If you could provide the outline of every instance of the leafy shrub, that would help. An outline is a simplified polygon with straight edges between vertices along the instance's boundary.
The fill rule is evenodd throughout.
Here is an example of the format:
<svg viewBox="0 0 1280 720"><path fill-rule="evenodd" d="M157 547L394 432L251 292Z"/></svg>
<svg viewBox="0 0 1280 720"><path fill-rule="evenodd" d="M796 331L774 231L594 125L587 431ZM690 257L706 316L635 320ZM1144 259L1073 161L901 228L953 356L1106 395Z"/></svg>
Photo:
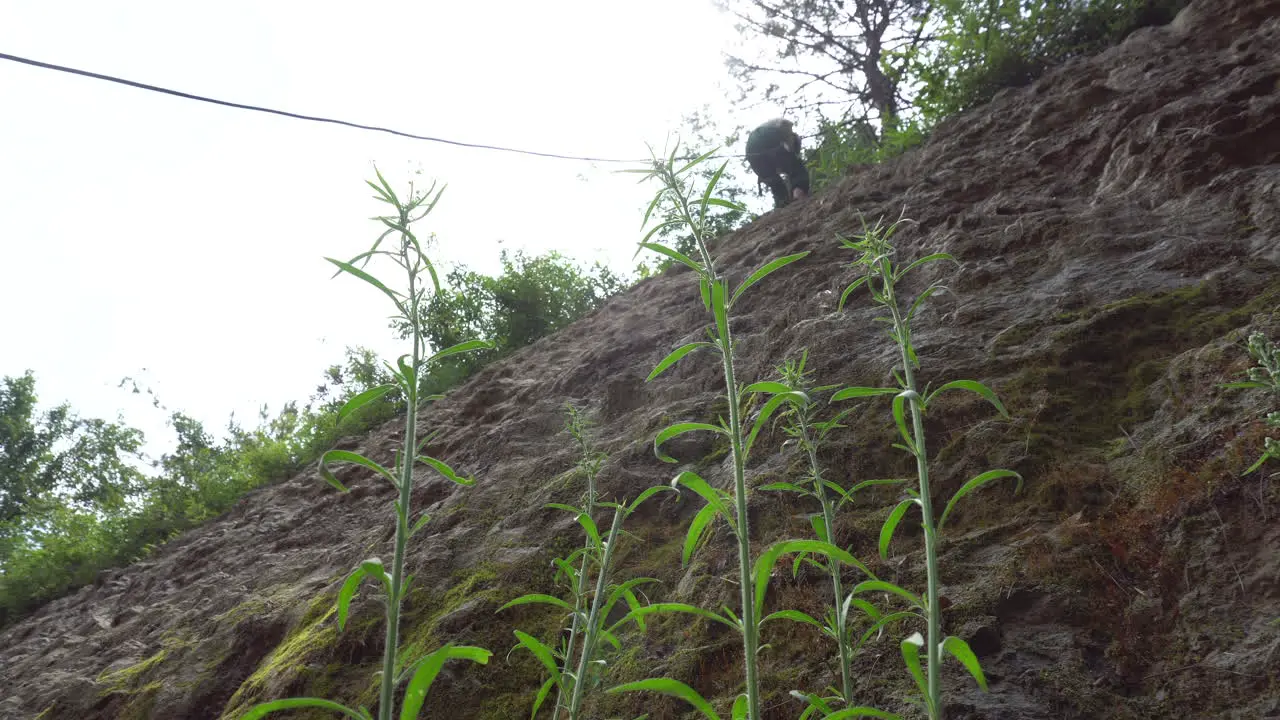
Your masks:
<svg viewBox="0 0 1280 720"><path fill-rule="evenodd" d="M0 625L4 627L44 603L91 582L101 570L135 561L166 541L225 512L249 490L291 476L345 436L359 434L397 414L403 404L391 395L367 404L339 421L339 409L346 400L376 385L386 374L367 349L348 350L347 365L330 367L325 382L301 411L291 402L272 418L264 406L258 426L250 431L231 421L227 440L216 440L197 419L173 411L169 420L178 437L175 449L154 462L152 475L143 471L142 431L96 419L80 419L67 404L36 415L34 377L6 378L0 397L0 555Z"/></svg>
<svg viewBox="0 0 1280 720"><path fill-rule="evenodd" d="M986 102L1002 89L1027 85L1051 67L1076 57L1093 54L1117 43L1138 28L1168 23L1190 0L940 0L936 5L941 27L938 32L939 42L924 53L924 60L915 69L922 85L916 105L929 123Z"/></svg>
<svg viewBox="0 0 1280 720"><path fill-rule="evenodd" d="M422 310L428 344L434 348L447 348L472 337L492 343L493 349L447 358L424 380L424 390L440 392L459 383L487 364L560 329L599 307L607 298L624 289L626 282L607 267L597 264L586 270L555 251L531 257L520 251L509 253L504 250L501 255L502 271L498 276L488 276L461 266L450 272L441 292L427 299ZM392 324L402 337L408 336L408 324L399 320Z"/></svg>
<svg viewBox="0 0 1280 720"><path fill-rule="evenodd" d="M875 164L899 155L923 142L925 135L923 128L918 122L904 122L898 127L879 134L867 123L842 124L824 121L804 152L804 160L810 172L811 191L815 193L845 176L852 167Z"/></svg>

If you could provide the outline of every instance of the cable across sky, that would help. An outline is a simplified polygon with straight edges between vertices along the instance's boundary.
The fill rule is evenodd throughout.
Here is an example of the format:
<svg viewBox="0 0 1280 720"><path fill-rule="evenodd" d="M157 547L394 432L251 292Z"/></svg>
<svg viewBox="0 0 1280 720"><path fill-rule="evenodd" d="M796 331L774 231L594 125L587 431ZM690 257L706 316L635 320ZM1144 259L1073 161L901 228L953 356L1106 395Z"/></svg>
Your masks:
<svg viewBox="0 0 1280 720"><path fill-rule="evenodd" d="M504 152L559 159L602 163L643 164L650 161L642 159L625 159L570 155L536 151L478 143L471 143L416 134L388 128L323 117L306 115L258 106L222 100L94 72L54 64L0 52L0 59L7 60L36 67L109 82L192 100L240 109L277 115L302 120L339 125L367 131L380 132L416 140L441 143L455 146Z"/></svg>

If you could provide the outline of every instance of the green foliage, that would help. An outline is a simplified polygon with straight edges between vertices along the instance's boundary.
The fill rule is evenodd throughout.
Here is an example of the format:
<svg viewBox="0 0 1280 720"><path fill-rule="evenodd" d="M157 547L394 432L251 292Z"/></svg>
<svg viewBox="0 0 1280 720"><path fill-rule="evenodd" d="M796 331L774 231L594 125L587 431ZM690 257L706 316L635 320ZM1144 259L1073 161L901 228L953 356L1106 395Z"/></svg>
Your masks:
<svg viewBox="0 0 1280 720"><path fill-rule="evenodd" d="M137 461L144 438L140 431L120 424L78 417L66 403L42 413L36 413L37 398L34 374L28 372L21 377L5 377L0 392L0 539L7 538L53 506L66 505L84 511L116 512L141 488L143 476L130 461ZM0 562L4 561L6 545L0 540Z"/></svg>
<svg viewBox="0 0 1280 720"><path fill-rule="evenodd" d="M1168 23L1189 0L941 0L935 1L939 41L920 53L921 63L915 68L922 86L915 104L929 123L986 102L1003 88L1026 85L1050 68L1075 57L1093 54L1115 44L1139 27Z"/></svg>
<svg viewBox="0 0 1280 720"><path fill-rule="evenodd" d="M1228 384L1224 387L1239 389L1264 389L1280 401L1280 348L1262 333L1254 332L1248 337L1247 350L1257 364L1247 370L1247 380ZM1272 437L1265 437L1263 454L1242 474L1249 474L1260 468L1270 459L1280 460L1280 439ZM1274 429L1280 429L1280 410L1272 410L1263 417L1267 426Z"/></svg>
<svg viewBox="0 0 1280 720"><path fill-rule="evenodd" d="M715 166L699 162L687 170L704 187L716 176L716 195L729 204L708 206L702 229L705 241L710 241L741 228L755 217L744 204L749 194L748 185L756 191L754 174L749 179L737 176L732 165ZM676 206L668 203L659 203L654 209L656 237L669 247L687 256L698 255L697 239L680 216ZM729 149L738 144L741 133L737 130L727 133L722 132L711 117L709 108L705 107L684 117L682 134L691 139L690 147L720 144ZM662 271L672 266L675 261L667 258L655 260L652 271ZM679 159L682 163L694 160L697 155L688 155ZM740 167L746 168L745 160Z"/></svg>
<svg viewBox="0 0 1280 720"><path fill-rule="evenodd" d="M745 691L735 702L733 717L760 720L762 711L758 672L760 619L765 591L776 556L794 546L784 542L767 551L753 569L751 551L745 468L749 452L760 425L770 413L763 408L749 436L743 425L742 389L735 378L734 347L731 331L731 310L744 293L769 275L808 256L808 251L771 260L743 279L731 293L728 279L717 270L707 244L712 232L708 219L711 208L741 209L740 204L716 195L717 185L728 163L723 163L708 174L705 184L695 182L697 168L714 154L714 150L687 161L680 158L678 143L665 158L654 157L649 168L627 171L641 174L645 180L656 180L659 187L644 216L643 225L658 217L659 223L648 231L639 246L693 269L697 276L702 304L713 322L706 332L711 342L688 344L674 350L656 366L647 379L651 381L699 348L713 349L719 354L724 372L728 418L721 418L718 425L696 422L678 422L657 433L653 446L659 460L678 462L661 450L662 443L684 433L709 431L724 435L729 440L734 471L733 492L713 488L693 471L680 472L671 484L688 488L708 502L690 527L685 545L686 560L717 519L723 519L738 542L740 604L738 614L726 607L719 613L679 603L661 603L632 610L635 617L655 612L684 612L702 616L738 630L742 636ZM671 678L659 678L633 683L611 690L645 690L674 693L707 712L708 705L693 690ZM649 241L663 228L679 226L696 241L691 255L663 244ZM843 552L825 543L812 543L809 552L828 555Z"/></svg>
<svg viewBox="0 0 1280 720"><path fill-rule="evenodd" d="M144 434L133 428L96 419L81 419L65 404L36 417L34 377L7 378L1 395L0 500L13 510L0 525L0 626L7 625L47 601L92 581L100 571L132 562L182 532L228 511L248 490L292 476L340 438L363 432L401 411L403 401L388 395L340 419L338 410L349 399L390 376L374 363L369 350L348 348L346 365L330 366L316 392L303 408L289 402L273 417L263 406L257 427L248 430L232 420L225 439L216 439L198 420L175 410L168 419L178 438L173 450L152 463L149 473L140 450Z"/></svg>
<svg viewBox="0 0 1280 720"><path fill-rule="evenodd" d="M923 419L931 402L943 393L954 390L970 391L992 404L1002 417L1009 417L1005 407L987 386L972 380L951 381L922 394L914 375L921 365L913 343L912 324L921 305L942 286L934 281L913 298L899 297L898 284L911 272L930 263L955 260L945 253L934 253L904 264L898 262L892 237L899 223L884 227L879 221L854 239L842 239L842 244L859 255L853 265L860 270L860 277L847 287L840 299L840 308L859 289L867 289L874 302L888 314L875 319L889 325L888 335L899 349L899 362L892 370L899 387L888 388L851 387L835 392L833 400L892 396L892 416L901 440L893 446L911 455L917 463L918 489L903 486L907 497L896 506L884 524L880 538L881 555L887 555L894 531L906 512L919 508L925 553L927 593L920 596L894 584L874 579L863 582L853 588L851 596L872 592L890 593L908 602L911 614L926 617L927 638L918 632L900 642L902 657L920 692L929 720L941 720L943 709L941 671L943 652L948 652L966 668L985 691L986 682L978 662L965 641L955 636L942 636L938 546L942 525L960 499L994 481L1014 477L1020 490L1023 478L1010 470L989 470L967 481L952 497L936 522L929 477L930 468ZM923 670L918 651L924 648L926 661Z"/></svg>
<svg viewBox="0 0 1280 720"><path fill-rule="evenodd" d="M850 168L865 165L876 164L901 154L923 142L925 134L920 123L915 121L904 121L901 125L879 133L864 121L850 125L823 121L804 152L804 160L810 172L812 192L816 192L844 177Z"/></svg>
<svg viewBox="0 0 1280 720"><path fill-rule="evenodd" d="M512 254L504 250L501 255L502 271L498 276L488 276L461 266L450 271L440 292L426 299L420 311L427 342L431 348L449 348L468 338L478 338L493 344L491 349L455 357L440 363L423 381L424 393L441 392L459 383L487 364L564 327L599 307L605 300L623 289L627 283L607 267L598 263L586 270L554 251L530 258L520 250ZM396 319L392 324L402 338L407 337L408 325L403 319Z"/></svg>
<svg viewBox="0 0 1280 720"><path fill-rule="evenodd" d="M408 681L400 706L399 720L416 720L425 701L425 695L448 659L461 659L486 665L492 653L482 648L448 645L414 659L402 658L399 635L401 608L410 583L405 571L406 543L429 520L425 516L410 524L416 464L422 462L458 485L472 485L474 481L458 474L443 461L419 454L418 415L423 404L433 396L420 396L421 378L441 359L488 347L486 342L468 340L428 355L423 308L430 292L439 292L440 286L435 268L410 227L432 211L444 189L435 193L435 183L425 192L417 192L411 182L407 199L402 202L379 172L378 183L366 182L377 194L374 198L392 207L395 214L374 218L387 228L369 249L346 262L326 258L342 272L365 282L385 294L397 309L396 319L407 331L405 338L411 341L411 351L398 359L396 368L386 364L392 383L365 389L347 399L338 412L339 418L355 414L397 388L405 399L403 443L395 455L394 467L388 468L360 454L343 450L330 450L321 457L320 476L342 492L347 490L328 468L331 463L354 463L373 470L392 484L400 496L394 504L395 526L393 559L389 569L376 557L363 560L348 576L340 590L336 610L341 630L353 598L365 578L377 580L386 612L386 628L377 717L382 720L393 718L397 688ZM248 717L263 717L275 711L301 707L319 707L339 712L358 720L372 720L372 714L364 707L353 709L321 698L290 698L259 704L249 710ZM374 258L388 258L405 273L406 290L394 290L363 269ZM380 249L384 240L394 235L400 240L394 250Z"/></svg>
<svg viewBox="0 0 1280 720"><path fill-rule="evenodd" d="M569 621L566 638L554 648L528 634L516 629L517 645L532 653L548 672L548 678L534 699L530 718L535 718L553 689L557 692L551 709L553 720L558 720L565 712L570 720L578 720L587 691L598 687L605 675L602 638L618 649L622 647L616 637L617 629L635 616L631 614L611 624L607 621L614 607L623 600L633 613L642 608L634 590L637 586L656 581L651 578L634 578L618 585L610 585L612 555L620 538L623 520L643 502L659 492L671 490L661 486L644 491L628 506L598 501L597 477L606 455L595 450L587 435L588 422L577 408L568 404L569 419L566 428L578 448L579 459L573 471L584 476L586 484L582 507L552 503L549 507L570 512L583 527L586 537L584 545L566 557L554 559L557 581L563 580L573 604L547 594L528 594L512 600L499 608L498 612L521 605L546 604L569 612ZM592 515L603 507L614 507L613 521L607 536L602 537ZM593 570L595 574L594 586L590 581ZM641 628L644 622L636 618Z"/></svg>

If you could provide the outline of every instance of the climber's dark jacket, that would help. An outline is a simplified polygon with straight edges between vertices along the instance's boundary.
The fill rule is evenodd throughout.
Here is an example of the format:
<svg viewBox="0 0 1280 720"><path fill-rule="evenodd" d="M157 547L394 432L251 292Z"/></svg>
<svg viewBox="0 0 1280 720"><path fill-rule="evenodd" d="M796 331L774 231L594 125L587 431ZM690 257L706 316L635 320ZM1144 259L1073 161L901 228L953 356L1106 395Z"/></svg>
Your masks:
<svg viewBox="0 0 1280 720"><path fill-rule="evenodd" d="M785 175L792 189L798 188L809 194L809 176L800 154L800 137L793 131L791 122L784 119L776 119L763 124L749 134L746 144L746 155L749 164L758 177L759 183L770 187L776 207L782 207L791 200L791 194L781 175Z"/></svg>

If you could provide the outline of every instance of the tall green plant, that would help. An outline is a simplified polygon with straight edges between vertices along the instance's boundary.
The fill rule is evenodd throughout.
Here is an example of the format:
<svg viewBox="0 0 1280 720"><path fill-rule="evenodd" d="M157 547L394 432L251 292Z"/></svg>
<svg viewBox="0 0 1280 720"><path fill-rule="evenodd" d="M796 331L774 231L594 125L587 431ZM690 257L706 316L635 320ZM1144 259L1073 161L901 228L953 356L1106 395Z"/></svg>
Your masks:
<svg viewBox="0 0 1280 720"><path fill-rule="evenodd" d="M891 241L899 222L884 228L879 221L854 239L841 239L844 246L860 254L854 265L863 274L842 293L840 309L856 289L866 286L874 302L889 313L877 319L889 325L889 336L899 348L900 363L893 369L898 388L846 387L833 395L832 402L875 396L892 396L892 415L902 440L894 446L915 458L920 489L907 489L908 496L892 510L882 528L879 540L880 553L886 557L895 530L908 511L919 508L925 549L927 592L921 596L886 581L868 580L854 587L853 593L888 592L906 600L912 607L925 615L928 638L922 638L918 632L900 642L903 658L921 693L929 720L940 720L942 711L941 668L943 652L949 652L962 663L985 691L987 685L978 660L965 641L957 636L943 636L939 587L938 541L943 524L959 500L994 480L1015 477L1020 490L1023 478L1011 470L988 470L969 480L951 498L936 521L929 483L929 464L923 418L931 402L944 392L958 390L973 392L991 403L1004 418L1009 415L992 390L973 380L954 380L921 395L915 373L920 367L912 336L911 323L922 304L942 286L933 282L909 302L899 296L899 285L910 272L932 262L955 259L944 253L935 253L903 265L895 259L896 250ZM925 648L926 662L922 671L919 653L921 647Z"/></svg>
<svg viewBox="0 0 1280 720"><path fill-rule="evenodd" d="M592 670L603 664L599 657L601 638L620 649L615 630L630 619L630 615L606 627L607 618L619 601L625 601L633 611L641 607L633 588L657 580L653 578L634 578L616 586L609 586L613 556L625 517L655 493L672 490L664 486L647 489L628 506L598 500L597 475L606 456L592 448L586 434L587 422L578 409L569 404L567 429L578 447L580 459L575 469L585 477L587 484L582 507L556 503L547 506L572 513L585 531L586 543L567 557L554 559L557 580L563 578L569 589L572 604L556 596L538 593L521 596L503 605L498 612L520 605L547 604L569 612L568 638L555 650L528 633L516 630L517 647L525 647L548 671L548 676L535 697L530 717L535 717L553 688L557 692L551 716L556 720L567 714L568 720L578 720L588 689L598 684ZM607 507L614 507L614 518L607 535L602 536L593 518L595 510ZM591 586L591 573L595 571L595 583Z"/></svg>
<svg viewBox="0 0 1280 720"><path fill-rule="evenodd" d="M386 365L396 382L371 388L345 402L339 419L399 388L407 404L402 448L397 449L392 469L354 452L332 449L322 456L319 469L322 477L341 492L348 491L329 468L334 462L361 465L389 482L399 493L394 505L396 521L393 561L389 573L379 558L368 558L348 575L337 597L338 628L344 628L350 602L365 578L377 580L383 592L386 611L386 632L377 719L392 720L396 688L408 679L398 719L414 720L418 717L428 690L447 659L461 659L486 664L492 652L481 648L448 644L409 663L397 674L400 609L410 583L404 572L405 551L409 538L423 527L429 519L424 513L410 526L410 508L416 464L423 463L458 485L472 485L475 480L459 475L442 460L420 454L431 435L420 441L416 419L422 403L439 396L419 397L419 377L440 359L489 346L483 341L468 340L425 357L427 345L419 311L430 289L439 291L437 273L410 227L432 211L444 189L435 192L435 182L426 192L417 192L411 184L408 198L402 202L379 172L378 183L368 182L377 194L374 198L393 207L395 214L376 218L387 228L369 249L347 262L326 258L344 273L354 276L378 289L396 306L397 316L411 325L411 352L399 357L396 367ZM252 707L242 720L254 720L279 710L308 707L330 710L358 720L372 720L373 716L365 706L355 709L328 700L307 697L265 702ZM361 268L376 256L391 258L406 275L407 290L394 290ZM398 247L393 250L379 249L384 239L398 234Z"/></svg>
<svg viewBox="0 0 1280 720"><path fill-rule="evenodd" d="M764 383L759 384L781 402L777 415L783 422L783 430L805 459L806 475L800 484L784 481L761 486L761 490L789 492L813 499L818 504L819 512L809 517L812 527L819 541L838 547L834 530L838 509L855 494L866 487L900 484L907 481L901 479L869 480L861 482L848 489L827 477L819 460L819 451L831 433L844 427L840 422L852 409L846 409L824 420L818 418L819 407L814 397L837 389L837 385L813 387L806 367L808 354L805 349L797 360L789 359L777 370L781 381L772 386ZM841 678L841 689L829 688L827 697L794 690L793 694L809 704L802 720L818 712L833 713L836 707L850 707L854 701L852 658L857 649L873 635L878 626L855 642L849 623L851 611L857 609L877 621L883 617L874 605L845 591L841 563L829 555L825 563L819 563L802 552L793 560L793 575L805 562L830 575L832 586L833 603L822 622L798 610L780 610L762 619L762 623L777 619L811 625L836 642ZM878 579L864 564L857 562L854 566L872 580ZM764 410L770 410L770 403L765 403Z"/></svg>
<svg viewBox="0 0 1280 720"><path fill-rule="evenodd" d="M728 281L716 268L708 248L708 208L717 207L739 208L734 202L713 196L726 164L714 171L701 191L695 191L689 177L715 150L685 163L678 163L678 144L666 158L654 157L649 168L629 171L643 174L643 180L655 180L661 185L645 213L645 226L660 206L667 217L650 229L639 245L690 268L698 277L701 302L714 321L706 341L685 344L660 361L648 377L649 382L697 349L711 349L720 355L725 381L728 418L721 418L719 424L684 422L671 425L658 433L654 442L656 455L665 462L678 462L663 451L662 444L684 433L706 431L720 435L729 441L733 466L733 492L716 489L691 470L678 473L671 485L685 486L706 500L706 506L695 516L684 543L683 560L686 564L694 550L706 537L716 518L723 518L738 543L740 602L737 614L727 607L718 612L680 603L657 603L632 611L638 617L660 612L692 613L735 629L743 636L745 689L733 703L732 718L761 719L761 699L759 683L759 623L771 570L779 557L788 553L805 551L838 557L844 562L856 562L842 550L818 541L785 541L771 546L752 564L748 508L748 489L745 470L750 449L770 412L761 411L751 432L744 431L743 397L768 389L760 383L742 388L736 378L730 321L731 311L746 290L774 272L809 255L804 252L777 258L755 270L730 293ZM680 697L711 718L718 717L709 703L690 687L672 678L654 678L614 687L608 692L653 691ZM649 241L660 231L680 225L696 240L697 260L665 245Z"/></svg>

